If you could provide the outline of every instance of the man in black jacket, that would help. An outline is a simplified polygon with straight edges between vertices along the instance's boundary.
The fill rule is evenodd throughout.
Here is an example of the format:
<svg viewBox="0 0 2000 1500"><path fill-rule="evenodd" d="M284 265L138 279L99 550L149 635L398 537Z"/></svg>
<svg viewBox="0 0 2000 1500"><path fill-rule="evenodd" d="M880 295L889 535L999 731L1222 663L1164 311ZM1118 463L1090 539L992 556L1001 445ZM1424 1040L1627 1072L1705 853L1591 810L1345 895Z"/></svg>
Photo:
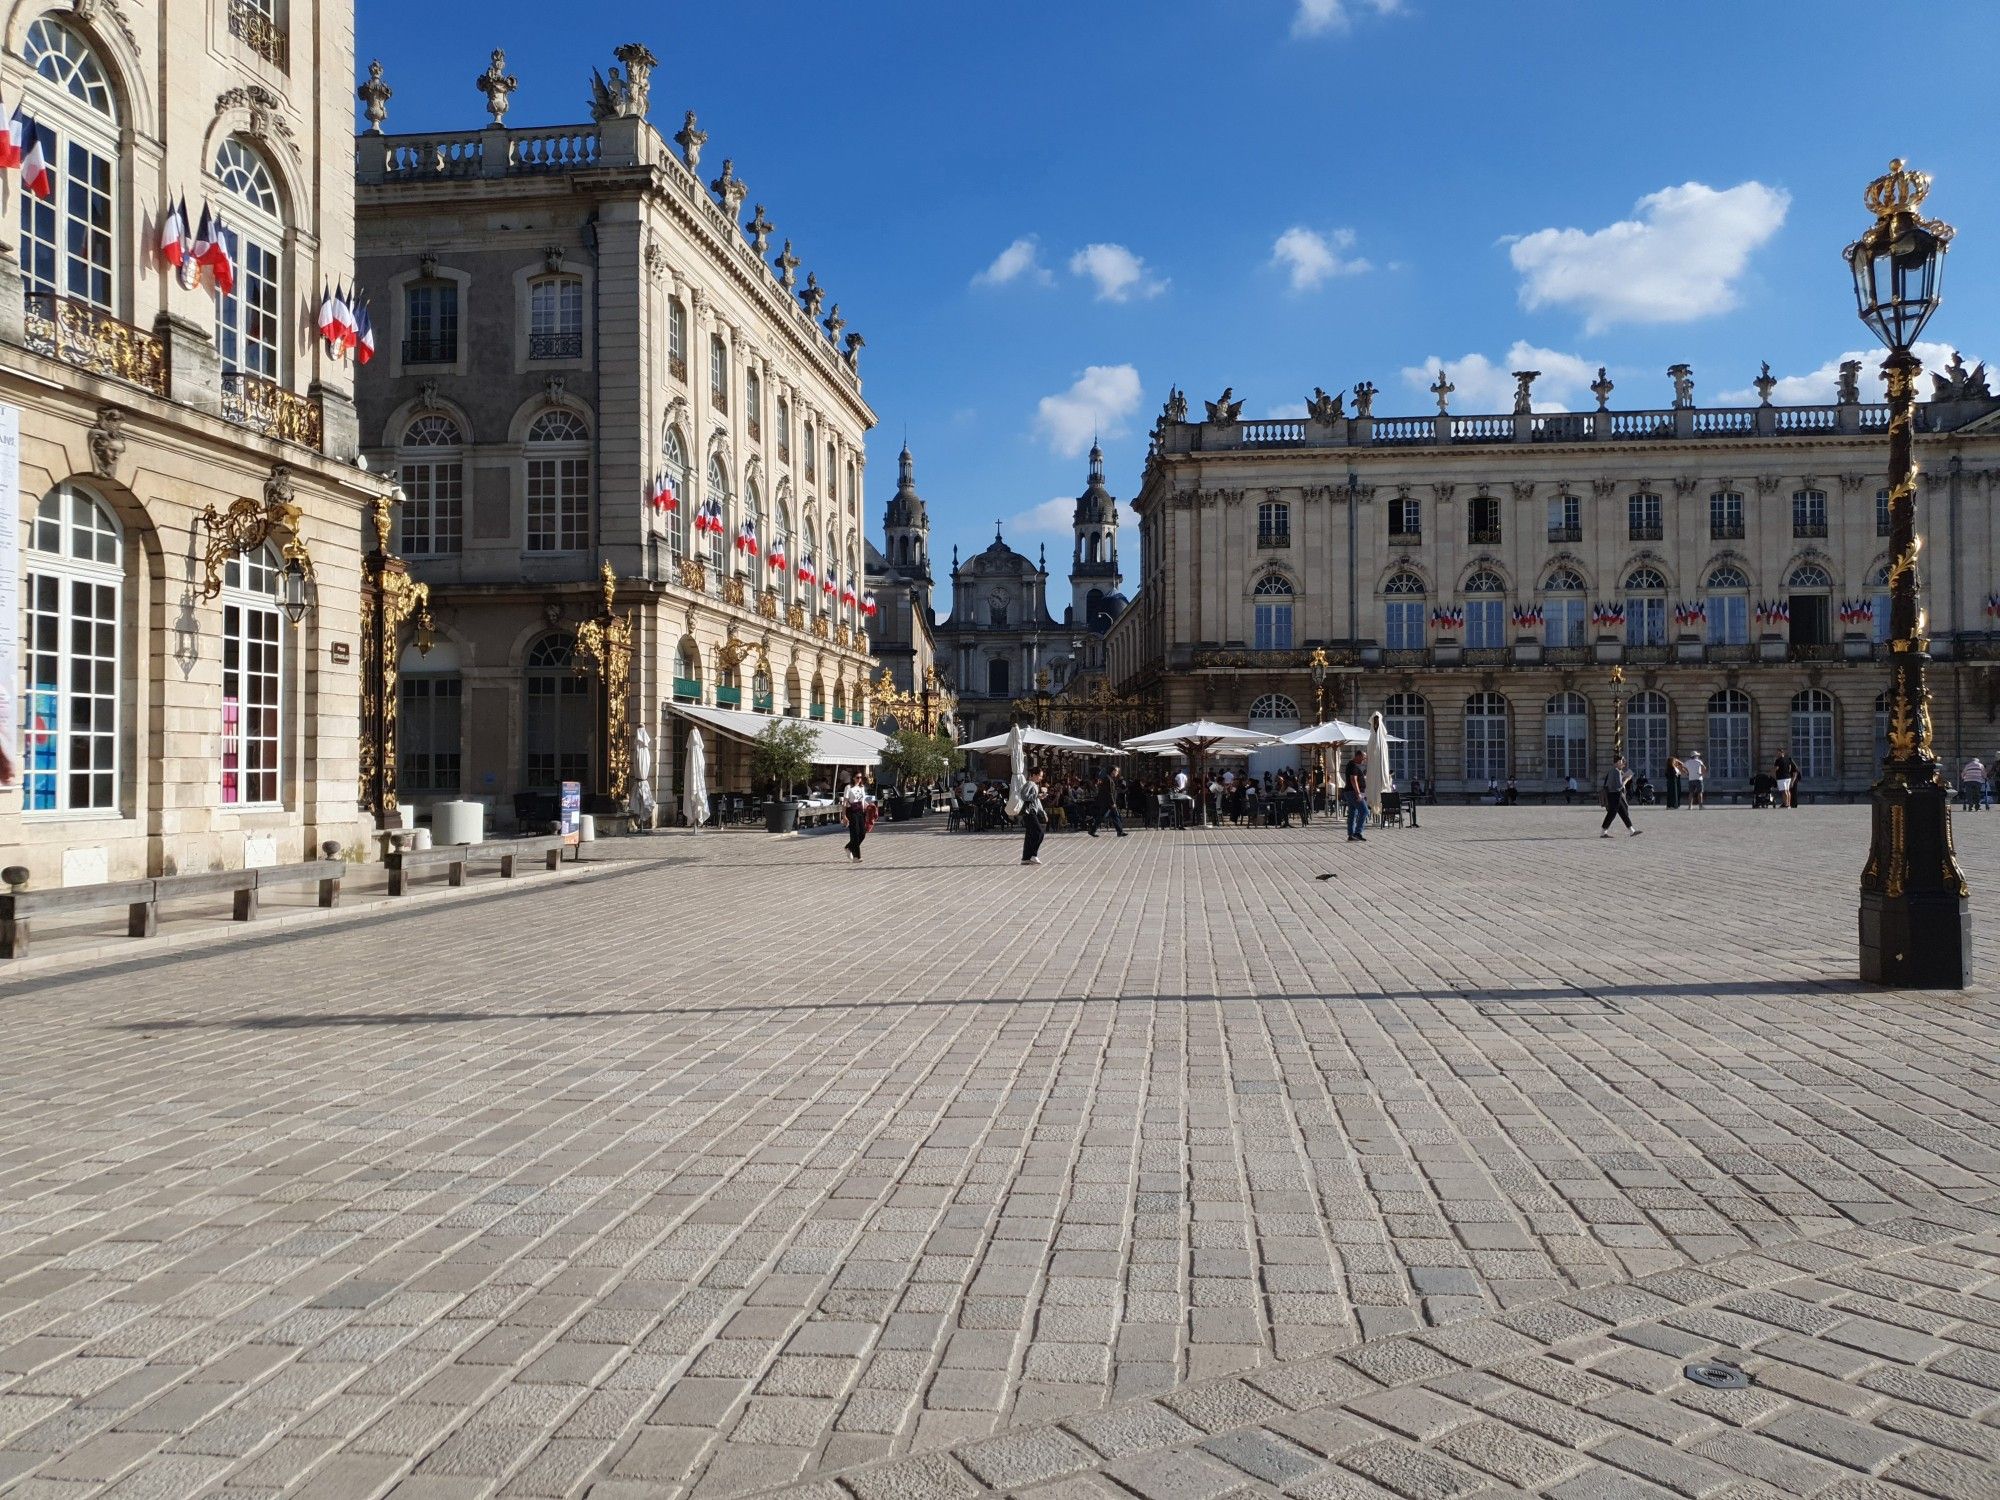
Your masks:
<svg viewBox="0 0 2000 1500"><path fill-rule="evenodd" d="M1087 829L1090 836L1095 838L1102 822L1108 818L1120 839L1126 836L1119 805L1122 788L1116 768L1099 773L1094 791L1093 803Z"/></svg>

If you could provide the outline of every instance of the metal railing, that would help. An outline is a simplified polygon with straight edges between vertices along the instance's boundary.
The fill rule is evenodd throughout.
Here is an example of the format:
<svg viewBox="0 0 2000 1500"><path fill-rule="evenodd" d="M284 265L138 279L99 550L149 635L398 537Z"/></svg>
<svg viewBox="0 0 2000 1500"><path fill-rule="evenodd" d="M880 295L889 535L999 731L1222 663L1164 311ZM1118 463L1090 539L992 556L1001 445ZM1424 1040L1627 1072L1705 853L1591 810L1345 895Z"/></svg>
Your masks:
<svg viewBox="0 0 2000 1500"><path fill-rule="evenodd" d="M1290 548L1291 538L1289 531L1281 532L1260 532L1257 544L1260 549L1279 549Z"/></svg>
<svg viewBox="0 0 2000 1500"><path fill-rule="evenodd" d="M1711 540L1740 540L1744 538L1745 532L1744 524L1741 520L1731 521L1721 521L1711 520L1710 530Z"/></svg>
<svg viewBox="0 0 2000 1500"><path fill-rule="evenodd" d="M420 335L405 338L402 342L402 359L405 364L454 363L457 358L457 339L455 334L449 337Z"/></svg>
<svg viewBox="0 0 2000 1500"><path fill-rule="evenodd" d="M1652 523L1632 523L1628 529L1628 539L1632 541L1663 541L1663 524L1658 522Z"/></svg>
<svg viewBox="0 0 2000 1500"><path fill-rule="evenodd" d="M90 304L46 292L29 291L24 298L24 344L29 350L57 359L85 371L126 381L161 396L167 395L167 355L162 341Z"/></svg>
<svg viewBox="0 0 2000 1500"><path fill-rule="evenodd" d="M1400 531L1392 530L1389 535L1390 545L1421 545L1422 535L1420 530L1410 530Z"/></svg>
<svg viewBox="0 0 2000 1500"><path fill-rule="evenodd" d="M1550 525L1547 531L1547 540L1551 543L1571 543L1580 542L1582 538L1582 529L1580 525Z"/></svg>
<svg viewBox="0 0 2000 1500"><path fill-rule="evenodd" d="M228 26L231 35L244 43L253 53L282 71L289 71L288 39L281 24L252 0L228 0Z"/></svg>
<svg viewBox="0 0 2000 1500"><path fill-rule="evenodd" d="M529 339L529 359L534 360L576 359L582 357L582 335L580 330L573 332L531 333Z"/></svg>
<svg viewBox="0 0 2000 1500"><path fill-rule="evenodd" d="M672 680L672 693L677 701L698 703L702 696L702 685L700 680L676 676Z"/></svg>
<svg viewBox="0 0 2000 1500"><path fill-rule="evenodd" d="M1824 520L1817 521L1794 521L1793 532L1795 538L1826 538L1828 534L1828 523Z"/></svg>
<svg viewBox="0 0 2000 1500"><path fill-rule="evenodd" d="M1474 545L1497 545L1501 543L1502 533L1500 527L1473 527L1468 529L1468 543Z"/></svg>
<svg viewBox="0 0 2000 1500"><path fill-rule="evenodd" d="M300 396L267 379L245 372L235 371L222 374L222 415L229 421L256 432L317 450L324 446L324 409L317 397Z"/></svg>

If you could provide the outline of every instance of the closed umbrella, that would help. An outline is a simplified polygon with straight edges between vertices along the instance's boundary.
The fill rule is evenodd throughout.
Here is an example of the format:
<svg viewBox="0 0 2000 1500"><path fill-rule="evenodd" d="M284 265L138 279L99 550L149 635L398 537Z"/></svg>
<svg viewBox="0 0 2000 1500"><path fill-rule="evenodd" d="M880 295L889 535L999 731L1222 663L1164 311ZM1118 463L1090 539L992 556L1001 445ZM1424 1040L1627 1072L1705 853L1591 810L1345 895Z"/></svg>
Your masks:
<svg viewBox="0 0 2000 1500"><path fill-rule="evenodd" d="M642 724L634 732L634 775L632 795L632 805L641 825L650 828L654 823L655 803L652 784L653 758L649 730Z"/></svg>
<svg viewBox="0 0 2000 1500"><path fill-rule="evenodd" d="M1384 795L1395 790L1389 767L1389 737L1382 714L1376 711L1371 717L1367 748L1370 765L1368 801L1378 823L1381 821Z"/></svg>
<svg viewBox="0 0 2000 1500"><path fill-rule="evenodd" d="M708 817L708 793L706 784L704 747L701 730L691 730L685 769L682 811L690 827L698 828L704 825Z"/></svg>
<svg viewBox="0 0 2000 1500"><path fill-rule="evenodd" d="M1010 765L1010 781L1005 810L1009 817L1018 817L1021 812L1027 775L1024 744L1020 727L1016 725L1007 737Z"/></svg>

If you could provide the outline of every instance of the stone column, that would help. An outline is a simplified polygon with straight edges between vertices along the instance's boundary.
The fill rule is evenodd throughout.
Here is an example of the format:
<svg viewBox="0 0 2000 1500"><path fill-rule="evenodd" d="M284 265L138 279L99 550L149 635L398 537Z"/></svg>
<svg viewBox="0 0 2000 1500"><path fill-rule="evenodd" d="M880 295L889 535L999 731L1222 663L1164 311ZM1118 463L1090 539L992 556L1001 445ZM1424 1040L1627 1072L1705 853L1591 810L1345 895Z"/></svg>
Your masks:
<svg viewBox="0 0 2000 1500"><path fill-rule="evenodd" d="M217 416L221 414L221 361L217 346L208 332L191 321L163 311L155 321L154 332L165 347L168 366L168 397L177 403Z"/></svg>

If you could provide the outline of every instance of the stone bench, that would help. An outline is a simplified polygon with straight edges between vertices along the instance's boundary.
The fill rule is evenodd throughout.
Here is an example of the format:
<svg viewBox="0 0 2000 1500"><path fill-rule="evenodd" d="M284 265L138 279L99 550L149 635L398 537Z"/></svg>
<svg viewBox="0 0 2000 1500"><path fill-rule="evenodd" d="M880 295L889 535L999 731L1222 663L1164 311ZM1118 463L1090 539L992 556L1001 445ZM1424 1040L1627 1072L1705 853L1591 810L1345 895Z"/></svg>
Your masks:
<svg viewBox="0 0 2000 1500"><path fill-rule="evenodd" d="M349 867L340 859L324 859L296 864L157 877L37 891L16 887L0 897L0 959L24 957L28 955L32 922L35 917L126 906L128 935L137 938L156 936L160 902L227 892L233 893L232 921L253 921L259 910L259 891L306 884L318 884L318 905L327 909L338 905L340 885Z"/></svg>
<svg viewBox="0 0 2000 1500"><path fill-rule="evenodd" d="M490 841L477 844L440 845L425 849L398 849L386 854L384 862L389 878L388 892L392 896L408 895L412 876L419 871L444 868L449 887L463 887L469 864L498 859L502 878L514 878L521 857L541 858L547 871L557 870L565 843L560 834L531 836Z"/></svg>

